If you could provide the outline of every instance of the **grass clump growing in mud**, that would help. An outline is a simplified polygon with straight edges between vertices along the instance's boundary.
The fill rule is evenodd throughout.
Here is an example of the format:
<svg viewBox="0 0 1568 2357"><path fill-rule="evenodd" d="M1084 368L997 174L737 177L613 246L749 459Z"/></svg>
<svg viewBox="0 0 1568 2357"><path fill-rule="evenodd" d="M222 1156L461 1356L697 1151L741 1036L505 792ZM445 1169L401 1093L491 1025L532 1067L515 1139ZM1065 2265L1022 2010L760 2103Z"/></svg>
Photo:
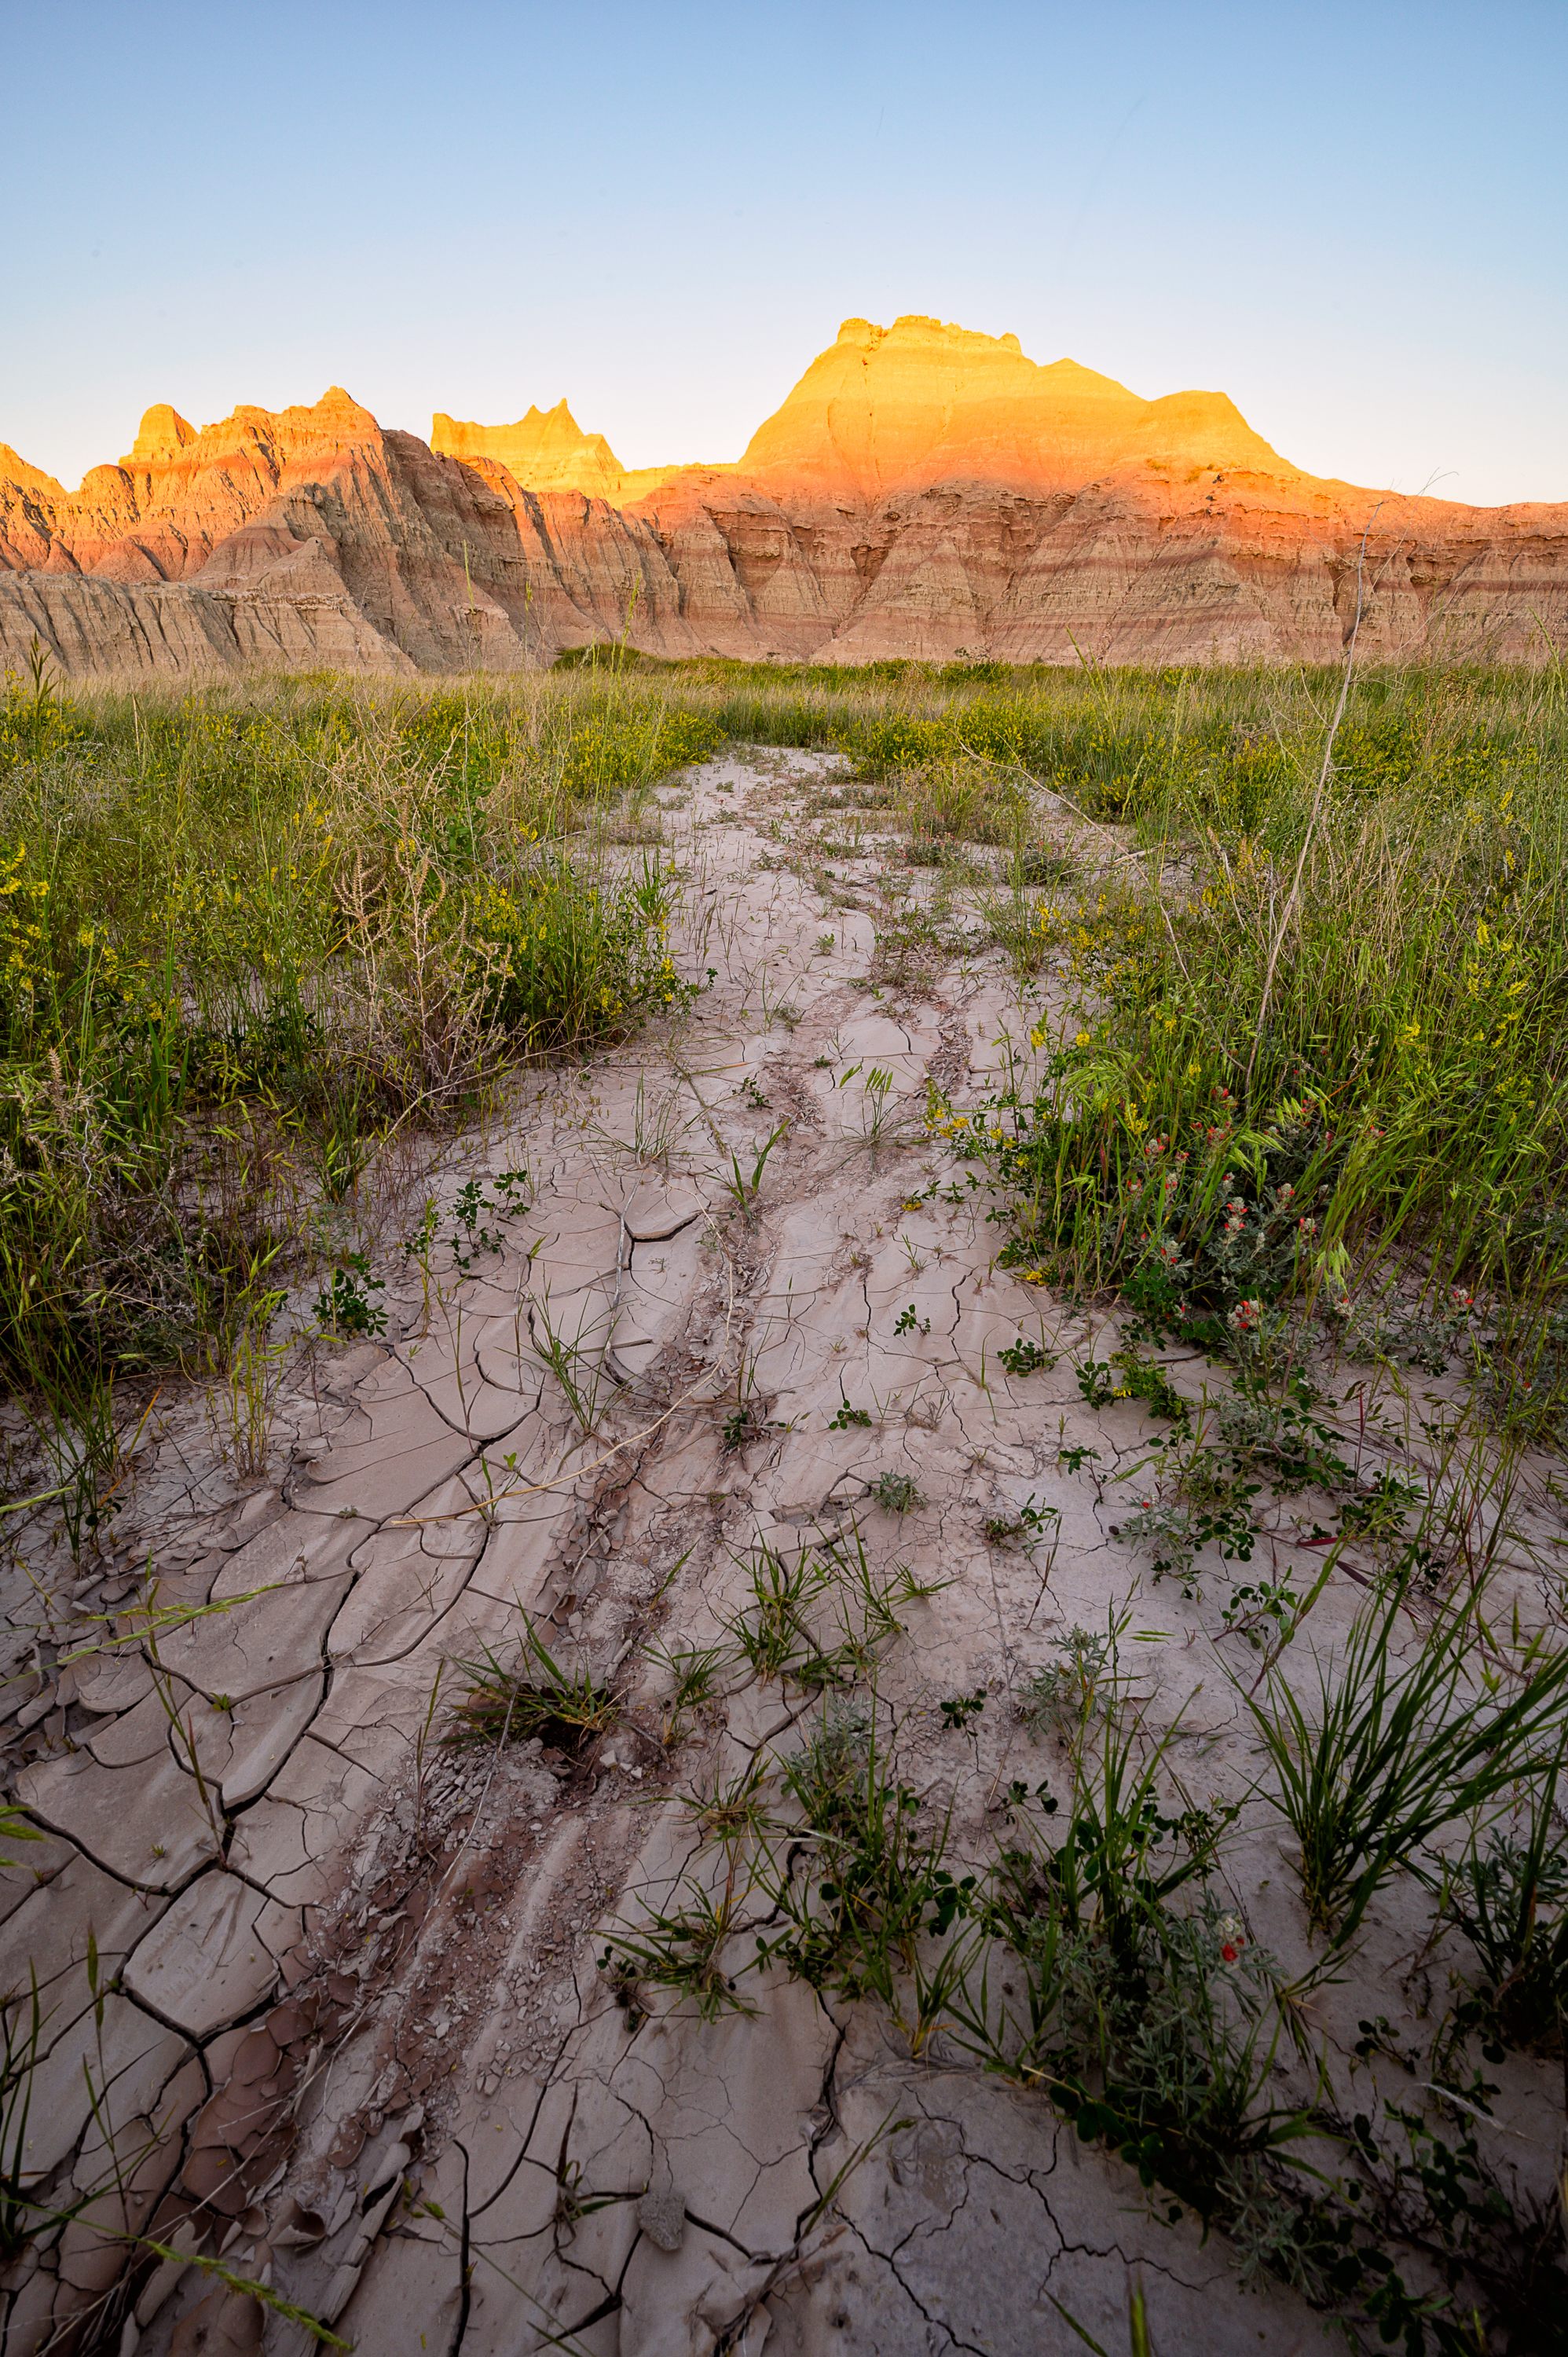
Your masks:
<svg viewBox="0 0 1568 2357"><path fill-rule="evenodd" d="M533 1621L524 1614L522 1648L518 1662L508 1668L488 1646L478 1662L458 1662L455 1666L465 1690L451 1713L446 1739L454 1745L482 1744L493 1747L536 1738L575 1758L618 1723L623 1704L618 1693L585 1665L573 1670L563 1666L551 1653Z"/></svg>

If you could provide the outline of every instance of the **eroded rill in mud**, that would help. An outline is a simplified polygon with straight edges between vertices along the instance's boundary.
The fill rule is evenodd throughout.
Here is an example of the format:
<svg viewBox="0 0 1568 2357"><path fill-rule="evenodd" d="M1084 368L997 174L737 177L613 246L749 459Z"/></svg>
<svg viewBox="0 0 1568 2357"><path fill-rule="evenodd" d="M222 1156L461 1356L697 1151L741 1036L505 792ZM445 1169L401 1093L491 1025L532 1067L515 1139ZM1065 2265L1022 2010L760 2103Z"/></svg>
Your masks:
<svg viewBox="0 0 1568 2357"><path fill-rule="evenodd" d="M854 844L820 852L814 874L785 856L830 763L801 755L710 763L670 805L686 881L684 962L714 983L682 1028L521 1089L513 1117L454 1159L427 1259L384 1266L389 1337L317 1361L279 1405L272 1480L238 1491L196 1410L171 1412L145 1445L113 1565L73 1592L56 1558L21 1556L9 1577L18 1796L48 1835L5 1876L6 1981L36 1969L45 2018L27 2129L26 2170L81 2214L9 2272L5 2356L48 2346L164 2352L309 2349L311 2329L181 2257L124 2256L126 2231L259 2281L365 2352L601 2352L1036 2350L1124 2334L1127 2267L1142 2267L1163 2349L1327 2348L1333 2323L1280 2287L1240 2288L1228 2255L1051 2111L875 2003L819 1994L779 1965L751 1975L714 2020L615 1953L697 1888L717 1901L746 1841L712 1838L713 1812L829 1728L897 1749L897 1772L959 1859L993 1855L1012 1780L1064 1786L1060 1741L1015 1707L1032 1677L1139 1585L1138 1563L1116 1534L1150 1431L1138 1400L1092 1405L1071 1363L1106 1347L1090 1325L996 1263L989 1201L924 1123L928 1086L975 1103L1026 1046L1033 1012L966 900ZM1217 1803L1254 1773L1240 1707L1204 1638L1218 1622L1174 1583L1139 1594L1128 1645L1184 1790ZM478 1665L516 1663L526 1619L553 1663L621 1703L588 1727L469 1704L479 1740L447 1740ZM761 1580L811 1557L816 1641L858 1652L857 1702L825 1703L784 1636L769 1655ZM1409 1931L1395 1896L1371 1922L1361 1980L1317 1993L1311 2030L1348 2049ZM1252 1938L1289 1950L1295 1899L1275 1842L1257 1834L1224 1869ZM733 1977L770 1922L760 1900L722 1956ZM1359 1598L1345 1582L1318 1609L1337 1633ZM1175 1352L1171 1377L1196 1396L1204 1365Z"/></svg>

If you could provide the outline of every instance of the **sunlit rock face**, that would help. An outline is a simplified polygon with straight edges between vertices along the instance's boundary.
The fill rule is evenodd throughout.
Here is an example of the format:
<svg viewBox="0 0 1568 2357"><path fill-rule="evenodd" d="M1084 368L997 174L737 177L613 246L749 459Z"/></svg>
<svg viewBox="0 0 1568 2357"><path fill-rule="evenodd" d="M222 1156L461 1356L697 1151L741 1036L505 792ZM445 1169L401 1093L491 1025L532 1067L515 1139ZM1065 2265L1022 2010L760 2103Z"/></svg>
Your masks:
<svg viewBox="0 0 1568 2357"><path fill-rule="evenodd" d="M901 317L887 330L856 318L843 323L835 344L818 357L779 410L752 437L739 468L782 495L816 491L868 507L950 480L1041 492L1072 490L1120 461L1155 457L1216 468L1243 466L1289 472L1222 393L1188 393L1153 403L1068 358L1043 368L1026 358L1012 334L996 339L924 317Z"/></svg>
<svg viewBox="0 0 1568 2357"><path fill-rule="evenodd" d="M672 659L703 653L854 663L891 657L1121 663L1325 661L1338 656L1360 607L1360 650L1371 659L1429 649L1530 661L1568 635L1568 505L1487 509L1394 498L1302 474L1256 435L1222 393L1183 392L1150 401L1068 358L1041 367L1003 338L911 316L886 328L852 318L754 436L739 463L626 470L604 437L580 429L565 401L493 427L436 414L430 441L384 427L341 388L280 414L247 406L199 432L166 403L149 409L125 457L91 470L75 494L0 443L0 664L19 661L36 633L76 675L237 668L256 660L422 672L519 668L610 637Z"/></svg>
<svg viewBox="0 0 1568 2357"><path fill-rule="evenodd" d="M698 651L680 616L680 591L648 525L577 490L525 490L505 467L478 452L467 461L440 455L413 435L390 430L336 387L314 405L274 413L248 406L197 434L166 404L147 413L131 454L117 466L91 468L75 495L0 448L0 663L19 661L36 632L72 675L234 669L256 659L391 670L511 669L550 661L563 649L618 634L635 609L639 643L670 655ZM106 602L106 583L124 593Z"/></svg>
<svg viewBox="0 0 1568 2357"><path fill-rule="evenodd" d="M489 426L456 420L440 412L433 419L431 447L434 452L466 461L486 457L504 467L519 483L534 490L579 491L611 500L625 491L625 472L604 436L579 429L564 398L548 412L531 406L524 417L509 425Z"/></svg>

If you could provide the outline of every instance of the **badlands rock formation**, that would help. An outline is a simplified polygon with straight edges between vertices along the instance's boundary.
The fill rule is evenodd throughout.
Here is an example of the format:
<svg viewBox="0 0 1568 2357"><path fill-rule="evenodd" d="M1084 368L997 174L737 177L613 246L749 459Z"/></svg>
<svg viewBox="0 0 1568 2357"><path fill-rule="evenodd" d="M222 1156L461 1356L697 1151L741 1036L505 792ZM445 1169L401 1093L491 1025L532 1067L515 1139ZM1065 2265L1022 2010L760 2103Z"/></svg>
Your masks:
<svg viewBox="0 0 1568 2357"><path fill-rule="evenodd" d="M1362 647L1376 656L1437 648L1530 661L1568 637L1568 504L1483 509L1389 496L1305 475L1277 455L1219 393L1187 392L1149 401L1068 359L1037 367L1016 342L910 317L886 329L854 318L754 436L739 465L624 470L603 436L582 433L564 403L499 427L435 417L431 445L381 426L341 389L280 414L249 407L199 433L166 404L150 410L126 458L91 470L75 495L0 444L0 662L16 662L37 632L71 673L183 673L261 661L385 670L512 668L626 630L644 651L856 662L886 657L1129 662L1330 660L1356 613L1359 550L1367 533Z"/></svg>
<svg viewBox="0 0 1568 2357"><path fill-rule="evenodd" d="M431 447L436 454L467 461L484 457L500 464L519 481L539 490L578 490L612 500L623 494L627 475L603 436L585 434L579 429L564 398L547 413L532 405L524 417L509 425L490 426L456 420L438 411L433 420Z"/></svg>
<svg viewBox="0 0 1568 2357"><path fill-rule="evenodd" d="M680 619L678 593L649 527L577 492L534 495L489 458L443 458L413 436L388 430L336 387L313 407L274 413L246 406L197 435L166 405L147 413L133 452L116 466L91 469L77 494L0 451L0 661L15 662L36 631L70 673L178 673L263 661L404 672L516 667L620 629L633 593L651 642L672 653L699 651Z"/></svg>
<svg viewBox="0 0 1568 2357"><path fill-rule="evenodd" d="M602 435L585 433L577 425L564 398L547 413L532 406L524 417L509 425L492 426L456 420L438 411L433 420L431 447L436 454L464 460L491 459L506 468L515 481L537 491L578 491L621 506L667 481L675 469L667 467L626 470Z"/></svg>

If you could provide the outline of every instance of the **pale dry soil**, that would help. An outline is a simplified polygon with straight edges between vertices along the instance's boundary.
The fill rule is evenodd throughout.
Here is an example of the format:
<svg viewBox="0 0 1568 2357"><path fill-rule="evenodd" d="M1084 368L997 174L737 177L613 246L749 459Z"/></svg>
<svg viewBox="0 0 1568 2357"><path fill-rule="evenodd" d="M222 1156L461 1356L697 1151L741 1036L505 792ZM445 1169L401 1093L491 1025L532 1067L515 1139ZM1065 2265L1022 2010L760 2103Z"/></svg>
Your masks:
<svg viewBox="0 0 1568 2357"><path fill-rule="evenodd" d="M1128 2268L1141 2269L1161 2352L1307 2353L1343 2346L1331 2324L1280 2288L1241 2289L1222 2241L1150 2214L1133 2173L1079 2143L1040 2100L906 2039L875 2007L825 2003L776 1974L748 1984L757 2012L709 2023L658 1991L628 2009L597 1965L606 1927L667 1894L696 1847L687 1795L799 1745L819 1706L726 1669L711 1701L671 1729L650 1644L711 1646L748 1600L748 1554L858 1530L873 1566L945 1584L907 1604L877 1678L902 1772L974 1862L993 1855L1007 1779L1067 1781L1058 1746L1031 1741L1012 1700L1065 1633L1132 1596L1140 1689L1158 1727L1183 1714L1171 1763L1199 1802L1238 1792L1253 1771L1215 1599L1156 1587L1113 1531L1155 1435L1134 1403L1085 1407L1070 1363L1115 1340L993 1263L1002 1233L922 1119L929 1077L959 1103L980 1102L1026 1041L1032 1015L966 889L950 897L862 835L822 851L810 808L832 763L774 754L711 764L664 798L664 828L686 870L680 958L714 983L678 1028L519 1087L510 1116L455 1158L430 1266L386 1254L388 1336L305 1361L278 1402L268 1478L242 1483L218 1453L199 1402L161 1405L144 1438L108 1566L25 1544L5 1576L15 1790L48 1835L4 1877L5 1984L37 1974L46 2015L26 2164L94 2206L6 2274L0 2351L27 2357L90 2309L92 2349L306 2352L308 2332L177 2258L117 2280L124 2226L266 2282L374 2357L514 2357L553 2344L612 2357L1078 2350L1056 2304L1109 2349L1125 2346ZM523 1611L564 1662L615 1677L629 1696L621 1724L575 1760L541 1742L456 1750L443 1740L465 1660L516 1656ZM1374 1921L1358 1984L1317 1997L1311 2029L1347 2052L1369 2010L1405 2024L1411 1931L1394 1897ZM1305 1956L1299 1897L1275 1838L1259 1831L1226 1857L1222 1881L1254 1937ZM1049 1548L988 1545L983 1524L1033 1500L1060 1516ZM476 1250L450 1217L457 1187L478 1177L497 1207ZM785 1122L744 1220L721 1182ZM1011 1380L996 1354L1024 1333L1050 1340L1055 1369ZM536 1347L550 1330L569 1344L586 1430ZM869 1496L882 1472L908 1473L920 1501L899 1516ZM1342 1632L1360 1592L1347 1579L1317 1609L1322 1639ZM737 1451L721 1429L746 1394L763 1428ZM938 1704L984 1690L986 1707L954 1731ZM1196 1397L1209 1371L1176 1359L1175 1381ZM961 1194L908 1207L935 1176ZM832 1429L843 1400L874 1420ZM493 1180L526 1169L509 1207Z"/></svg>

